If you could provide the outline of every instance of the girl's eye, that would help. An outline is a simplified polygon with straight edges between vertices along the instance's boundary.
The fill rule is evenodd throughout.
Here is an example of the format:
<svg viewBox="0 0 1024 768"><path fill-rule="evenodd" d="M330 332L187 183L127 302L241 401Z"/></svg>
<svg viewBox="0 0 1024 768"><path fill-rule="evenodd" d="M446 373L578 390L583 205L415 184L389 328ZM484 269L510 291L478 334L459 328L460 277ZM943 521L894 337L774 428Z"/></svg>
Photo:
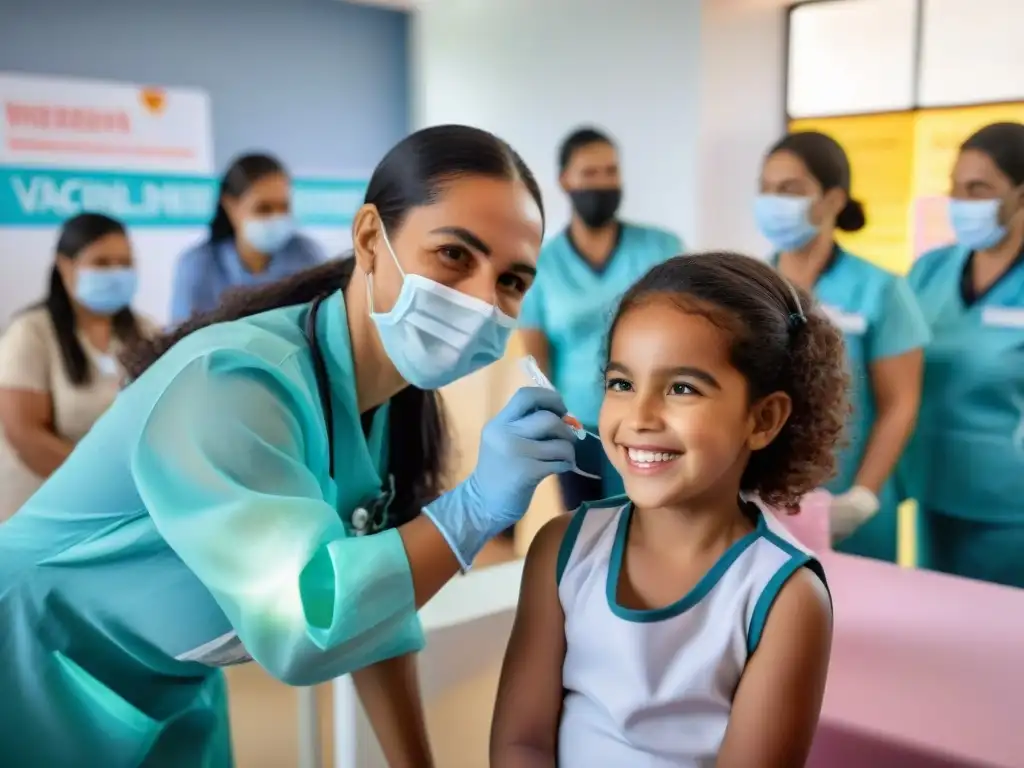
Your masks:
<svg viewBox="0 0 1024 768"><path fill-rule="evenodd" d="M676 382L671 385L670 392L673 395L698 395L701 393L691 385L680 382Z"/></svg>
<svg viewBox="0 0 1024 768"><path fill-rule="evenodd" d="M627 392L632 390L632 386L630 382L621 378L611 378L606 381L606 390L616 392Z"/></svg>
<svg viewBox="0 0 1024 768"><path fill-rule="evenodd" d="M499 279L499 286L506 289L514 294L518 296L524 295L528 287L525 281L519 276L513 273L505 273Z"/></svg>

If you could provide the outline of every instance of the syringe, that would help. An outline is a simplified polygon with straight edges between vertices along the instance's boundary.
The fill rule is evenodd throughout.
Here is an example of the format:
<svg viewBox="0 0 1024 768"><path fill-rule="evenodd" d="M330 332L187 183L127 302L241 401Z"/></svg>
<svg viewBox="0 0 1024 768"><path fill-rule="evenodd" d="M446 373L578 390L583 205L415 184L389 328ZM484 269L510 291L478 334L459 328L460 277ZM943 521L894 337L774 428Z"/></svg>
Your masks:
<svg viewBox="0 0 1024 768"><path fill-rule="evenodd" d="M557 389L545 375L532 355L527 355L519 360L521 370L537 387L553 390ZM599 440L598 436L586 430L582 425L580 421L570 414L566 414L563 419L572 430L577 439L582 440L589 436ZM577 474L593 479L602 479L599 475L591 474L576 467L572 470Z"/></svg>

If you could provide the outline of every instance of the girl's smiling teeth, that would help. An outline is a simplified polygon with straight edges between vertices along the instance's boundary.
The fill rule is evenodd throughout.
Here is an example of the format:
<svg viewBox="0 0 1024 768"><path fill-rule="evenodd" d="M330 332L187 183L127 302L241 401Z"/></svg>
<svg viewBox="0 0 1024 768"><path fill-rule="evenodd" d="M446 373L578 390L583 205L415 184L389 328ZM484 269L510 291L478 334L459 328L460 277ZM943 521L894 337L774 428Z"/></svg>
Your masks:
<svg viewBox="0 0 1024 768"><path fill-rule="evenodd" d="M647 449L626 447L627 456L630 464L637 468L644 469L659 467L680 457L681 453L672 451Z"/></svg>

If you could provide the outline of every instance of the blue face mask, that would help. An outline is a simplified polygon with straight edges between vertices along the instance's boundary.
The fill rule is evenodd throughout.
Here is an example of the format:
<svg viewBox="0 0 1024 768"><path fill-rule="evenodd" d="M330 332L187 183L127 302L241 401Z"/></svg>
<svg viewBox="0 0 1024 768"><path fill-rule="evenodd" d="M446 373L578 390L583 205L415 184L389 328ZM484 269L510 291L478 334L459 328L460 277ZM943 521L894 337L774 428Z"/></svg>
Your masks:
<svg viewBox="0 0 1024 768"><path fill-rule="evenodd" d="M948 212L950 222L959 244L971 250L985 250L999 244L1007 235L1007 229L999 223L999 212L1001 203L1000 199L972 200L950 199Z"/></svg>
<svg viewBox="0 0 1024 768"><path fill-rule="evenodd" d="M820 229L809 220L809 212L814 200L809 197L803 197L761 194L756 198L754 210L755 218L758 228L776 251L785 252L798 250L806 245L817 236Z"/></svg>
<svg viewBox="0 0 1024 768"><path fill-rule="evenodd" d="M264 218L243 220L242 233L245 240L254 248L262 254L273 254L285 246L295 233L295 228L292 218L286 215L281 215Z"/></svg>
<svg viewBox="0 0 1024 768"><path fill-rule="evenodd" d="M133 268L101 269L83 267L77 270L75 293L78 302L89 310L98 314L111 315L130 305L137 291L137 274Z"/></svg>
<svg viewBox="0 0 1024 768"><path fill-rule="evenodd" d="M384 349L398 371L409 384L424 390L436 390L497 361L503 356L515 322L493 305L422 276L404 272L382 228L384 243L403 276L403 284L394 307L388 312L376 313L373 309L373 275L367 275L368 299L371 318L375 324Z"/></svg>

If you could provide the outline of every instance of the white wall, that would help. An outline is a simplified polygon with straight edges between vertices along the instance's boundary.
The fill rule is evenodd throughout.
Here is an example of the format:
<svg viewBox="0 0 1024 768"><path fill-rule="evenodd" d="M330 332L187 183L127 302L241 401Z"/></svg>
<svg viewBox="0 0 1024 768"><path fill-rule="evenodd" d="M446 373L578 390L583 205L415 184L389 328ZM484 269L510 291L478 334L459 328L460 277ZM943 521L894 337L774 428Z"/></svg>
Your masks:
<svg viewBox="0 0 1024 768"><path fill-rule="evenodd" d="M730 249L754 255L767 254L768 245L756 230L752 209L761 161L767 148L784 133L785 23L787 0L703 0L700 28L700 103L697 135L698 173L696 185L695 232L691 242L700 249Z"/></svg>
<svg viewBox="0 0 1024 768"><path fill-rule="evenodd" d="M416 13L410 30L414 127L447 122L464 122L494 131L517 149L540 179L549 213L549 234L567 222L568 206L557 185L556 153L560 141L576 126L591 122L607 129L620 145L623 160L626 217L667 226L690 240L695 226L700 0L426 0Z"/></svg>

